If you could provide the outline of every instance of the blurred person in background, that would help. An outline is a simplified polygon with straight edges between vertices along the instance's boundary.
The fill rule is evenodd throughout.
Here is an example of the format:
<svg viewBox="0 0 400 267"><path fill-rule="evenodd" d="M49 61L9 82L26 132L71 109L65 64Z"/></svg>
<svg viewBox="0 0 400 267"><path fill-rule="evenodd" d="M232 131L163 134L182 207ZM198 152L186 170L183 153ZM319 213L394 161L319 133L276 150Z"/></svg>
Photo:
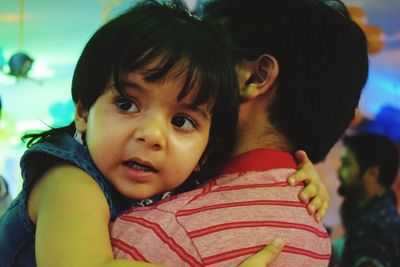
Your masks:
<svg viewBox="0 0 400 267"><path fill-rule="evenodd" d="M392 267L399 266L400 260L400 216L396 208L396 197L391 188L397 175L399 163L399 151L395 144L386 137L374 134L362 133L343 138L344 147L341 158L341 165L338 171L340 186L337 192L345 198L341 210L342 221L346 234L343 255L339 265L343 267Z"/></svg>

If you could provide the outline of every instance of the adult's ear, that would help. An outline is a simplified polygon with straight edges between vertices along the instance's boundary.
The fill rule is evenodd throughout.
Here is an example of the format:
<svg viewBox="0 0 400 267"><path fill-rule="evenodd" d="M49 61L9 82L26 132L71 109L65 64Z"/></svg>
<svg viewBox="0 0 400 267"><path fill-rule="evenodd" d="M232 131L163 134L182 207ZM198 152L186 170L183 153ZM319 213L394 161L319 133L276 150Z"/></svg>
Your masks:
<svg viewBox="0 0 400 267"><path fill-rule="evenodd" d="M372 167L368 167L365 171L364 174L364 178L378 180L380 172L380 170L378 166L370 166Z"/></svg>
<svg viewBox="0 0 400 267"><path fill-rule="evenodd" d="M253 61L247 62L243 65L247 72L246 80L243 85L240 89L240 96L244 99L253 99L267 92L272 88L273 88L277 80L279 73L279 65L276 59L272 56L267 54L263 54Z"/></svg>
<svg viewBox="0 0 400 267"><path fill-rule="evenodd" d="M75 117L74 115L75 126L76 130L80 132L80 133L84 133L86 130L88 114L88 112L83 106L81 102L79 101L75 106Z"/></svg>
<svg viewBox="0 0 400 267"><path fill-rule="evenodd" d="M385 190L385 186L381 185L379 180L380 170L378 166L371 166L366 169L363 176L363 181L365 190L368 196L373 196L382 192Z"/></svg>

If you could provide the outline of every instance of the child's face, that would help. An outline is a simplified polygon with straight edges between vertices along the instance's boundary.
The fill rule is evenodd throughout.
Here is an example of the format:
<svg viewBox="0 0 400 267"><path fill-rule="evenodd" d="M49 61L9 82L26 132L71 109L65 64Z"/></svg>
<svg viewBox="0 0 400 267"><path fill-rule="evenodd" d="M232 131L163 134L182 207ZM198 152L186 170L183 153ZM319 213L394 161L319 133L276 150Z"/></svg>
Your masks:
<svg viewBox="0 0 400 267"><path fill-rule="evenodd" d="M96 100L95 104L87 112L78 105L76 115L76 124L78 131L86 133L86 142L90 153L97 167L120 192L127 197L134 199L144 199L172 189L180 185L192 173L208 143L209 133L212 118L206 105L198 107L189 106L193 93L189 94L186 98L178 103L177 97L183 85L183 78L177 79L166 79L165 81L152 83L146 82L140 72L134 72L126 75L126 96L121 96L115 88L108 90Z"/></svg>

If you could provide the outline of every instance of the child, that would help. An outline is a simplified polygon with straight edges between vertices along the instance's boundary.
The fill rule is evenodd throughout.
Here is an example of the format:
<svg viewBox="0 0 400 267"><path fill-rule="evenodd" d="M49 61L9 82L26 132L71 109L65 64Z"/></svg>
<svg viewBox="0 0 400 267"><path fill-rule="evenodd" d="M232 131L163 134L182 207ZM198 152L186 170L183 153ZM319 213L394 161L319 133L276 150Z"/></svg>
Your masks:
<svg viewBox="0 0 400 267"><path fill-rule="evenodd" d="M47 266L135 266L133 261L113 260L109 232L109 222L114 220L118 214L131 207L143 204L143 199L159 200L165 193L175 188L184 191L203 181L196 178L209 178L213 170L228 157L233 143L237 109L236 82L235 75L222 39L208 26L179 8L147 2L137 6L101 27L88 42L77 64L72 84L72 96L76 105L75 122L66 127L51 130L41 134L28 135L30 148L21 159L21 166L24 179L23 189L0 222L0 266L7 266Z"/></svg>

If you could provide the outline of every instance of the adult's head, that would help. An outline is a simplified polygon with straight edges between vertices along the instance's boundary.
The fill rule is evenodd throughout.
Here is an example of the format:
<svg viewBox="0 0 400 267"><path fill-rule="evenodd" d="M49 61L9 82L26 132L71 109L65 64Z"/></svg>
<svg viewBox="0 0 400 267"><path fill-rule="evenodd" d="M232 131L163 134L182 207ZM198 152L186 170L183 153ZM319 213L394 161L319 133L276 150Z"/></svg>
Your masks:
<svg viewBox="0 0 400 267"><path fill-rule="evenodd" d="M368 74L368 59L365 35L362 31L349 17L347 10L340 1L304 0L214 0L204 6L204 17L209 20L218 21L223 25L230 38L231 50L239 70L248 68L250 74L239 74L239 81L244 101L263 98L267 115L265 119L289 142L288 150L305 149L314 162L321 161L348 126L352 118ZM241 109L239 115L239 129L241 126Z"/></svg>
<svg viewBox="0 0 400 267"><path fill-rule="evenodd" d="M74 102L84 109L89 111L99 97L105 93L110 87L115 87L123 96L125 87L124 78L127 74L137 71L142 73L146 82L160 82L170 79L183 77L184 82L178 97L179 102L189 95L196 95L191 104L197 106L210 103L212 119L208 145L202 162L206 160L208 165L202 171L213 169L226 159L230 152L236 126L237 102L237 87L235 73L226 46L224 37L219 35L208 23L204 22L193 16L183 8L171 3L161 4L154 1L142 1L131 9L108 22L95 32L86 45L80 57L75 70L72 83L72 95Z"/></svg>
<svg viewBox="0 0 400 267"><path fill-rule="evenodd" d="M395 144L388 138L380 135L365 133L343 137L344 148L342 154L341 164L338 173L341 184L339 188L339 193L347 197L368 198L376 194L386 190L390 190L398 172L399 162L399 151Z"/></svg>

